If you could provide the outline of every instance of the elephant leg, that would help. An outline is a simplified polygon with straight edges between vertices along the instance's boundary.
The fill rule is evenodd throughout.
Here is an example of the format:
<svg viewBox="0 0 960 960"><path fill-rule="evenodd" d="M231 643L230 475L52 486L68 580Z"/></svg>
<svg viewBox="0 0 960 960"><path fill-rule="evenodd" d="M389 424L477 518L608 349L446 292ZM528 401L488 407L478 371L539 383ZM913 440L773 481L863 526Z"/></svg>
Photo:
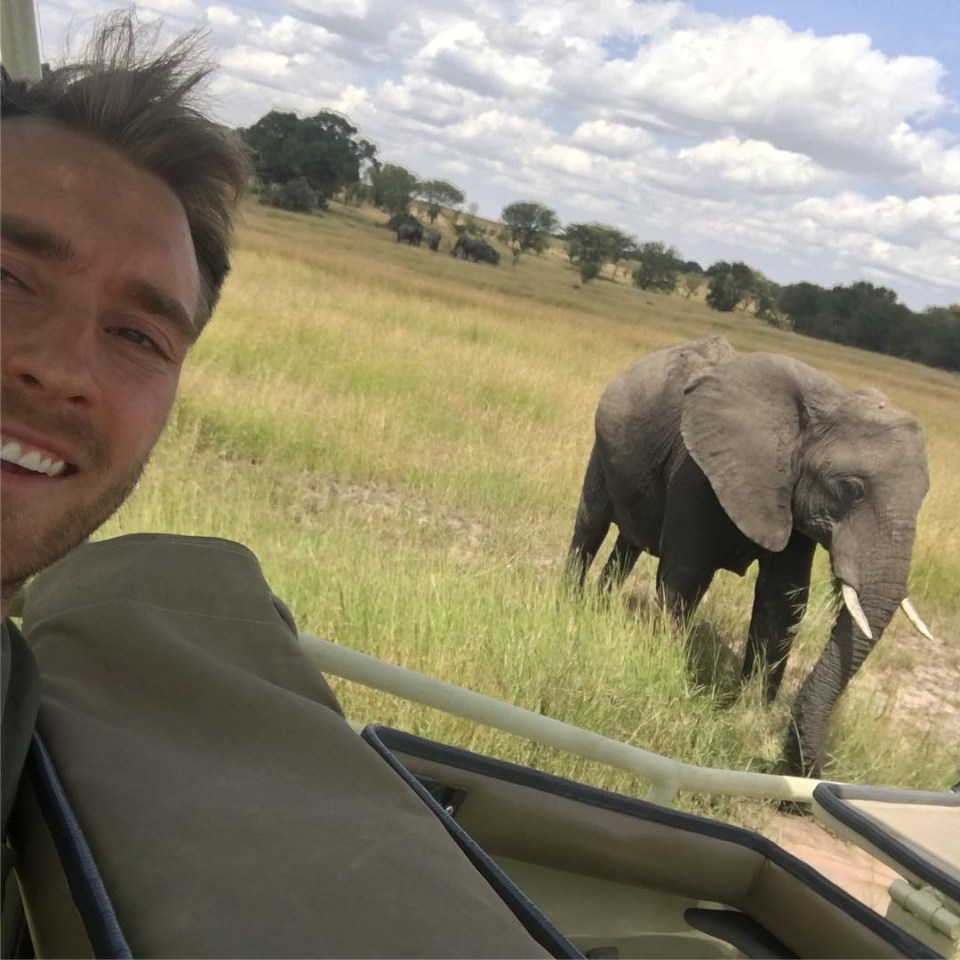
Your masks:
<svg viewBox="0 0 960 960"><path fill-rule="evenodd" d="M598 579L598 587L603 590L611 590L620 586L632 570L643 551L627 541L621 533L618 537L615 545Z"/></svg>
<svg viewBox="0 0 960 960"><path fill-rule="evenodd" d="M582 588L587 572L606 536L613 521L613 504L607 491L597 447L593 447L586 470L573 533L567 556L567 571L578 587Z"/></svg>
<svg viewBox="0 0 960 960"><path fill-rule="evenodd" d="M768 703L774 700L780 688L796 629L805 612L808 600L811 570L816 544L812 539L795 530L783 551L776 553L765 553L760 556L759 571L754 594L754 602L741 676L741 683L748 681L759 668L763 670L765 681L765 696Z"/></svg>
<svg viewBox="0 0 960 960"><path fill-rule="evenodd" d="M662 605L680 619L692 613L711 583L716 570L724 565L724 557L737 548L744 538L723 511L707 479L693 460L688 455L672 477L667 493L663 524L660 539L660 561L657 572L657 593Z"/></svg>

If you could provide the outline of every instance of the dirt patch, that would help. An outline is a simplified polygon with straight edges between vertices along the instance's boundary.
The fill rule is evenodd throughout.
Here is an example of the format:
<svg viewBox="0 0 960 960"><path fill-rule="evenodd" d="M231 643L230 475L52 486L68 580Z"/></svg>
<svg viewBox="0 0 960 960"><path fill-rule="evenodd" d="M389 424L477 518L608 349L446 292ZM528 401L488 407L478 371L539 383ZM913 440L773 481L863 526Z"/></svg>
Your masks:
<svg viewBox="0 0 960 960"><path fill-rule="evenodd" d="M311 512L322 514L335 502L355 508L368 519L379 521L385 526L408 528L412 525L426 532L437 532L449 537L448 555L458 560L471 560L480 553L488 532L484 524L455 510L445 508L410 493L382 484L353 482L327 476L315 475L308 480L303 506Z"/></svg>
<svg viewBox="0 0 960 960"><path fill-rule="evenodd" d="M934 719L948 739L960 745L960 642L947 640L934 629L935 639L930 641L920 635L899 614L880 642L906 652L909 665L880 672L873 678L880 705L888 705L895 720L920 730L928 729ZM955 759L960 767L960 751Z"/></svg>
<svg viewBox="0 0 960 960"><path fill-rule="evenodd" d="M844 890L879 913L884 914L889 903L888 887L898 874L863 850L839 838L813 820L775 814L762 832L776 843L814 868Z"/></svg>

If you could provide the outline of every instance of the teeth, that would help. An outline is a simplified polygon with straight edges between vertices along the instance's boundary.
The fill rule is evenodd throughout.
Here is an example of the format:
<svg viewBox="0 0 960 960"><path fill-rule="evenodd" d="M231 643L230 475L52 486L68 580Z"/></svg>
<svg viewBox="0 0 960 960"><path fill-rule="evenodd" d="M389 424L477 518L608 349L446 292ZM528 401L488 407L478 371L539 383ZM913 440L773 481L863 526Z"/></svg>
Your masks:
<svg viewBox="0 0 960 960"><path fill-rule="evenodd" d="M20 466L26 469L53 477L57 476L64 472L66 465L64 461L56 459L40 450L24 448L18 441L4 441L0 447L0 459Z"/></svg>

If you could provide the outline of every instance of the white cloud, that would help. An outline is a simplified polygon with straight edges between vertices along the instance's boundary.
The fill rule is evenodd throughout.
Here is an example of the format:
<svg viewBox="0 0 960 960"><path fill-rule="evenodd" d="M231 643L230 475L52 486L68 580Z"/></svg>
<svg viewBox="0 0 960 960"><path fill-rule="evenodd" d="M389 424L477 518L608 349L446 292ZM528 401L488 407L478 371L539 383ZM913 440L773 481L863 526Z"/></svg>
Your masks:
<svg viewBox="0 0 960 960"><path fill-rule="evenodd" d="M238 25L241 21L240 16L233 11L226 7L214 5L207 8L206 13L207 22L213 27L218 28L232 27Z"/></svg>
<svg viewBox="0 0 960 960"><path fill-rule="evenodd" d="M422 176L449 176L490 216L513 199L536 199L555 207L563 219L606 220L644 239L664 239L694 259L745 259L775 278L847 283L872 271L902 279L895 287L918 303L960 299L960 132L957 108L945 95L946 67L931 57L882 54L863 32L829 37L793 30L772 16L733 20L702 13L680 0L408 0L402 7L388 0L142 0L141 10L164 12L173 30L205 23L222 70L210 87L222 119L245 126L274 107L309 113L325 108L343 111L380 147L383 158L406 164ZM93 0L45 0L40 9L47 58L54 59L68 25L80 43L88 16L103 7Z"/></svg>
<svg viewBox="0 0 960 960"><path fill-rule="evenodd" d="M613 123L603 119L584 121L574 130L571 140L582 147L613 157L634 157L646 151L655 142L653 136L641 127Z"/></svg>
<svg viewBox="0 0 960 960"><path fill-rule="evenodd" d="M244 45L237 45L222 55L221 64L227 69L249 77L278 78L283 76L288 72L289 59L286 55L268 50L259 49Z"/></svg>
<svg viewBox="0 0 960 960"><path fill-rule="evenodd" d="M534 96L547 93L550 73L536 56L504 53L492 46L484 30L475 22L462 21L443 30L428 41L414 60L415 65L434 75L452 83L460 84L477 93L490 96Z"/></svg>
<svg viewBox="0 0 960 960"><path fill-rule="evenodd" d="M752 140L742 141L731 135L722 139L705 142L691 148L680 149L678 157L696 178L715 176L738 186L764 192L797 192L825 185L835 178L829 172L805 155L777 149L767 142Z"/></svg>

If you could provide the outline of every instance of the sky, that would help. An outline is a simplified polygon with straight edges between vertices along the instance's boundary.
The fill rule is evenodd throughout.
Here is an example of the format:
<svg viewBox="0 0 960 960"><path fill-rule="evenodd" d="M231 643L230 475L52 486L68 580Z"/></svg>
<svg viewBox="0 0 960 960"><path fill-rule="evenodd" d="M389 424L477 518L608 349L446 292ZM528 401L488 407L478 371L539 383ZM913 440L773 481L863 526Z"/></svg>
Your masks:
<svg viewBox="0 0 960 960"><path fill-rule="evenodd" d="M554 208L563 223L593 221L614 225L643 241L663 240L705 267L717 260L742 260L782 285L804 280L828 286L864 280L892 288L914 309L960 302L960 2L954 0L507 0L146 0L137 5L145 17L161 16L170 32L202 25L221 70L207 89L217 117L231 125L248 126L272 108L308 115L327 108L344 114L378 145L381 159L404 165L420 177L450 179L491 219L513 200L534 200ZM53 63L82 44L93 16L118 4L79 0L38 0L42 56Z"/></svg>

